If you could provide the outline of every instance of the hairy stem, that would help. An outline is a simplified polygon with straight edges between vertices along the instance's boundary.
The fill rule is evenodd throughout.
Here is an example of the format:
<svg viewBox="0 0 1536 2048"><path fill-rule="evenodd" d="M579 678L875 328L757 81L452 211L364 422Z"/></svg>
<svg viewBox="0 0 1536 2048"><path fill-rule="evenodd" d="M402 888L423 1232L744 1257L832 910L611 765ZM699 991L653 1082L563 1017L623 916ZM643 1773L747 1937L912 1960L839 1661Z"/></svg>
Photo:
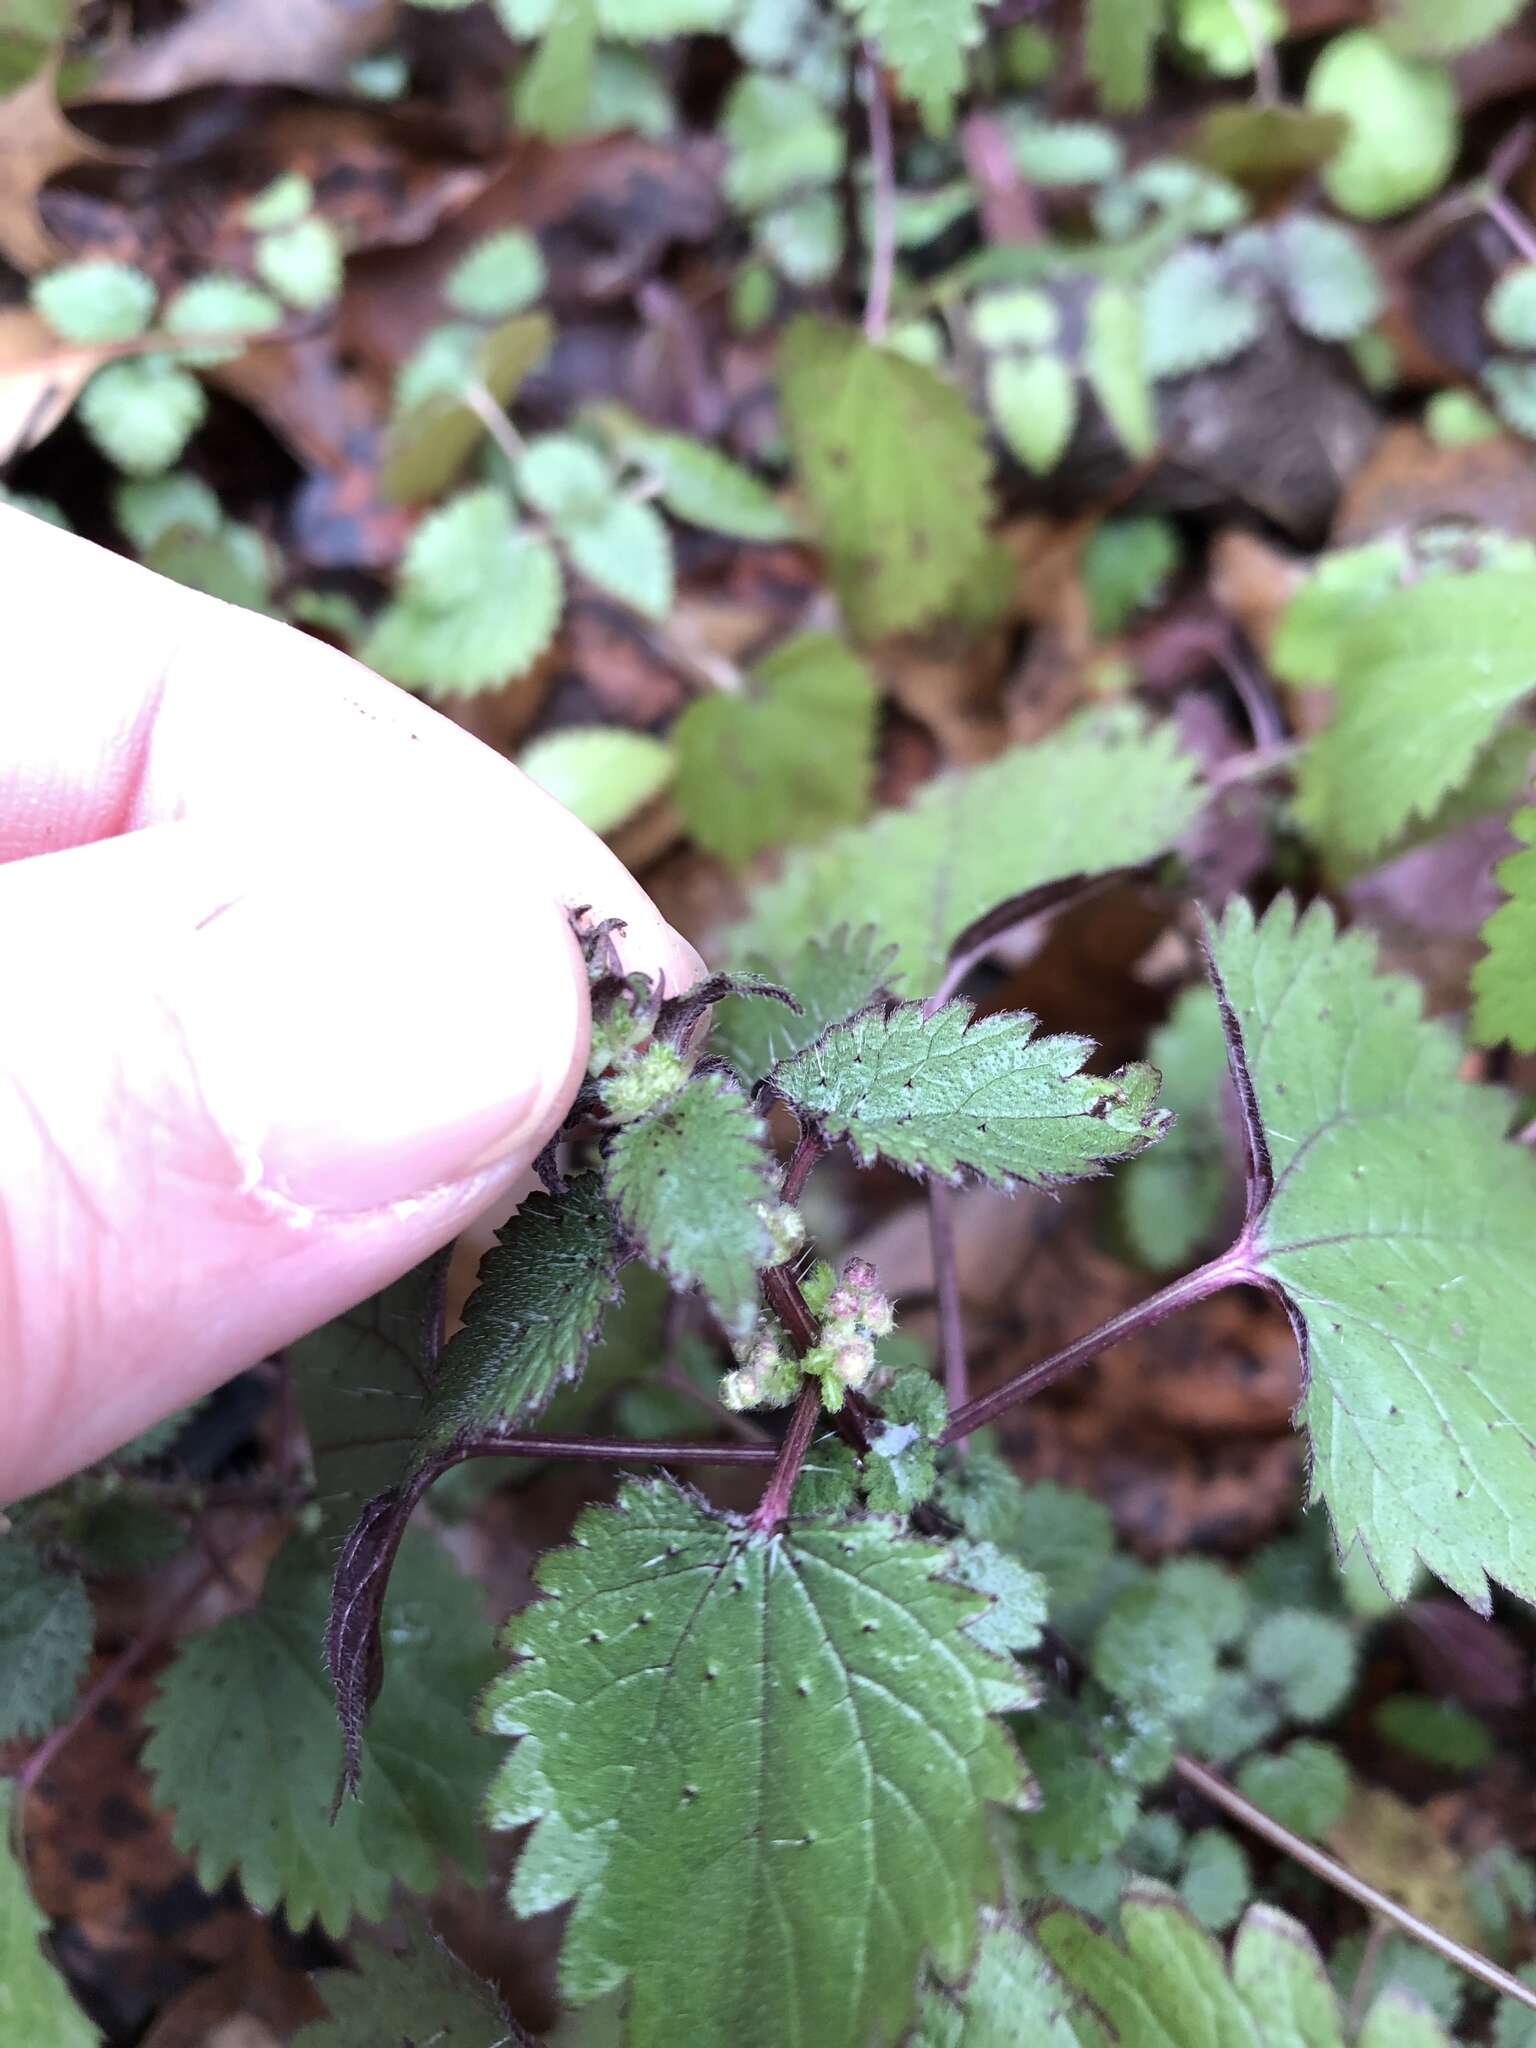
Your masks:
<svg viewBox="0 0 1536 2048"><path fill-rule="evenodd" d="M749 1529L756 1534L770 1535L784 1519L821 1410L821 1388L816 1378L807 1376L802 1382L795 1404L789 1428L778 1453L774 1469L762 1497L749 1522Z"/></svg>
<svg viewBox="0 0 1536 2048"><path fill-rule="evenodd" d="M869 149L872 179L872 229L868 286L863 323L864 333L871 342L881 342L886 332L894 274L896 241L896 186L890 110L878 56L865 44L863 67L866 91Z"/></svg>
<svg viewBox="0 0 1536 2048"><path fill-rule="evenodd" d="M927 1188L930 1234L940 1330L940 1346L946 1399L951 1415L963 1411L969 1402L969 1390L966 1347L955 1248L952 1191L937 1180L930 1180Z"/></svg>
<svg viewBox="0 0 1536 2048"><path fill-rule="evenodd" d="M1262 1284L1245 1236L1218 1258L1188 1274L986 1394L968 1402L952 1414L939 1443L954 1443L994 1420L1010 1408L1044 1390L1119 1341L1155 1325L1179 1311L1229 1287L1242 1284Z"/></svg>
<svg viewBox="0 0 1536 2048"><path fill-rule="evenodd" d="M1536 1991L1480 1954L1463 1946L1354 1874L1343 1865L1280 1825L1205 1766L1182 1754L1175 1758L1174 1771L1207 1799L1253 1833L1270 1842L1331 1886L1357 1901L1370 1912L1498 1992L1536 2010Z"/></svg>

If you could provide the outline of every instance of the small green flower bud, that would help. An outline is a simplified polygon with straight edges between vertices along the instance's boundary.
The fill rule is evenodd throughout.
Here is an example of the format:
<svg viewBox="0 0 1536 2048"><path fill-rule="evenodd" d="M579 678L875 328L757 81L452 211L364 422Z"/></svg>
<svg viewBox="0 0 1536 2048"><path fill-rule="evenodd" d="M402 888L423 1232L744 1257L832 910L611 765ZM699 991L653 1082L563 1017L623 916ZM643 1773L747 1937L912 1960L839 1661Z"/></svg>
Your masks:
<svg viewBox="0 0 1536 2048"><path fill-rule="evenodd" d="M799 1211L790 1204L758 1204L758 1213L765 1225L773 1248L771 1262L776 1265L786 1264L800 1250L805 1238L805 1225Z"/></svg>
<svg viewBox="0 0 1536 2048"><path fill-rule="evenodd" d="M688 1063L669 1046L654 1043L644 1053L630 1059L601 1084L602 1100L609 1114L618 1122L630 1122L656 1108L674 1094L687 1078L690 1070Z"/></svg>
<svg viewBox="0 0 1536 2048"><path fill-rule="evenodd" d="M829 1263L820 1259L801 1283L802 1294L811 1313L820 1320L824 1317L828 1300L836 1284L836 1277Z"/></svg>

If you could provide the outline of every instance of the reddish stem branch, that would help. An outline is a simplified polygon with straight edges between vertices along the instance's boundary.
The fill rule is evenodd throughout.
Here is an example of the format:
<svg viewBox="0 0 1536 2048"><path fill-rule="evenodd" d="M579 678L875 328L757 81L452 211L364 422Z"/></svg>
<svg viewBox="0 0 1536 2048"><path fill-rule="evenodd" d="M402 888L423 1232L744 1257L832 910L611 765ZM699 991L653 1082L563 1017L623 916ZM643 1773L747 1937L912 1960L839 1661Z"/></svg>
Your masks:
<svg viewBox="0 0 1536 2048"><path fill-rule="evenodd" d="M1047 1388L1116 1343L1157 1324L1169 1316L1233 1285L1262 1283L1245 1238L1241 1239L1219 1258L1185 1276L979 1398L968 1402L952 1415L939 1441L942 1445L955 1442L996 1419L998 1415Z"/></svg>
<svg viewBox="0 0 1536 2048"><path fill-rule="evenodd" d="M863 325L865 335L872 343L883 340L887 325L894 275L896 244L896 185L891 117L882 72L877 56L867 44L863 52L872 183L872 221L869 277Z"/></svg>
<svg viewBox="0 0 1536 2048"><path fill-rule="evenodd" d="M773 1533L787 1515L789 1503L821 1411L821 1387L817 1379L808 1375L803 1381L795 1403L790 1425L779 1451L773 1472L761 1499L748 1524L752 1533L766 1535Z"/></svg>
<svg viewBox="0 0 1536 2048"><path fill-rule="evenodd" d="M1421 1919L1309 1843L1277 1823L1217 1775L1184 1754L1174 1758L1175 1772L1217 1807L1378 1917L1498 1992L1536 2010L1536 1990Z"/></svg>

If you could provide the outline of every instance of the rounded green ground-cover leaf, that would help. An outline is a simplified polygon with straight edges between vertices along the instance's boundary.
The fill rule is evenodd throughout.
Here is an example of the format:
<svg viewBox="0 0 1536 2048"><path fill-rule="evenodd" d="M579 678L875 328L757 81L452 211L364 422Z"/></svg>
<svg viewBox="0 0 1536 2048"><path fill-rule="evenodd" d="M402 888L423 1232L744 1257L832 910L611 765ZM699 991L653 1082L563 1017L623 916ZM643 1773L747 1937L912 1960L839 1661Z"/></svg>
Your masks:
<svg viewBox="0 0 1536 2048"><path fill-rule="evenodd" d="M255 267L262 280L285 301L302 311L315 312L337 299L343 280L343 254L340 239L332 224L315 215L288 227L262 235L255 246Z"/></svg>
<svg viewBox="0 0 1536 2048"><path fill-rule="evenodd" d="M952 945L984 913L1053 881L1146 861L1164 850L1193 817L1201 801L1190 760L1180 754L1171 727L1148 728L1135 714L1110 713L1076 720L1038 746L1015 748L988 765L931 779L907 809L884 811L871 822L788 859L781 879L755 894L747 920L734 934L733 952L784 964L800 952L808 936L827 937L839 927L873 926L879 940L900 949L885 979L904 994L931 992L941 978Z"/></svg>
<svg viewBox="0 0 1536 2048"><path fill-rule="evenodd" d="M1287 1295L1311 1358L1301 1414L1312 1442L1311 1497L1326 1499L1342 1550L1361 1543L1384 1587L1405 1599L1420 1561L1485 1612L1489 1579L1536 1599L1536 1381L1530 1372L1530 1332L1536 1317L1536 1157L1506 1140L1512 1107L1502 1091L1461 1081L1459 1044L1444 1026L1422 1020L1420 989L1404 977L1376 975L1373 942L1360 930L1340 936L1324 904L1300 917L1284 898L1259 922L1236 901L1213 936L1213 953L1242 1034L1275 1176L1274 1193L1254 1231L1255 1262Z"/></svg>
<svg viewBox="0 0 1536 2048"><path fill-rule="evenodd" d="M664 1269L677 1287L699 1286L731 1335L745 1335L755 1312L758 1272L772 1261L773 1250L761 1206L770 1200L769 1157L764 1145L764 1127L743 1096L717 1073L694 1078L659 1110L623 1127L612 1141L605 1160L606 1186L623 1222L653 1263Z"/></svg>
<svg viewBox="0 0 1536 2048"><path fill-rule="evenodd" d="M1249 1671L1256 1680L1278 1692L1291 1719L1308 1723L1326 1721L1343 1706L1352 1691L1356 1676L1357 1656L1353 1632L1340 1620L1302 1608L1279 1608L1264 1617L1254 1631L1246 1650Z"/></svg>
<svg viewBox="0 0 1536 2048"><path fill-rule="evenodd" d="M1001 356L986 367L986 391L989 410L1007 446L1034 474L1045 475L1055 468L1070 441L1078 410L1078 390L1074 374L1060 358L1045 352L1024 357Z"/></svg>
<svg viewBox="0 0 1536 2048"><path fill-rule="evenodd" d="M1037 1020L1027 1013L999 1013L976 1020L971 1003L957 998L929 1016L922 1004L906 1003L868 1011L830 1028L821 1039L772 1071L771 1087L801 1118L835 1140L846 1140L862 1165L877 1158L957 1184L978 1179L1005 1188L1021 1182L1049 1185L1098 1173L1108 1160L1131 1156L1156 1140L1167 1120L1156 1108L1156 1070L1139 1063L1106 1080L1080 1072L1093 1042L1077 1036L1035 1036Z"/></svg>
<svg viewBox="0 0 1536 2048"><path fill-rule="evenodd" d="M669 787L676 769L672 747L651 735L608 726L569 727L534 740L523 752L518 763L523 772L592 830L604 836L629 821Z"/></svg>
<svg viewBox="0 0 1536 2048"><path fill-rule="evenodd" d="M239 276L210 275L192 281L173 296L164 309L162 323L167 333L200 337L230 335L234 344L282 325L283 309L267 291ZM240 352L238 345L214 346L178 350L179 360L197 367L209 367L234 359Z"/></svg>
<svg viewBox="0 0 1536 2048"><path fill-rule="evenodd" d="M602 405L592 415L621 457L650 473L659 483L661 503L677 518L703 529L746 540L769 541L793 537L800 529L770 490L749 470L704 441L652 427L620 405Z"/></svg>
<svg viewBox="0 0 1536 2048"><path fill-rule="evenodd" d="M201 384L184 369L161 357L148 356L107 364L90 380L77 405L80 420L103 454L130 475L153 475L173 465L206 415L207 403Z"/></svg>
<svg viewBox="0 0 1536 2048"><path fill-rule="evenodd" d="M7 2039L30 2048L94 2048L101 2036L75 2004L63 1978L38 1945L49 1923L32 1899L11 1846L14 1825L12 1784L0 1779L0 2017Z"/></svg>
<svg viewBox="0 0 1536 2048"><path fill-rule="evenodd" d="M956 98L965 80L966 53L983 39L982 10L987 0L840 0L845 12L855 19L860 33L877 46L882 62L894 70L905 95L917 103L931 132L938 132L948 127Z"/></svg>
<svg viewBox="0 0 1536 2048"><path fill-rule="evenodd" d="M1296 324L1321 341L1343 341L1362 334L1384 309L1384 290L1376 268L1357 236L1337 222L1299 213L1287 217L1273 232L1281 286Z"/></svg>
<svg viewBox="0 0 1536 2048"><path fill-rule="evenodd" d="M1483 1723L1451 1701L1404 1693L1382 1700L1373 1713L1372 1726L1380 1737L1409 1754L1450 1769L1474 1771L1491 1762L1496 1754L1495 1741Z"/></svg>
<svg viewBox="0 0 1536 2048"><path fill-rule="evenodd" d="M446 303L458 314L475 319L499 319L524 311L538 300L546 285L546 266L537 240L524 228L510 228L480 238L455 264L442 287Z"/></svg>
<svg viewBox="0 0 1536 2048"><path fill-rule="evenodd" d="M82 345L109 344L133 339L145 332L153 315L157 294L152 280L134 267L108 259L89 259L42 274L31 286L31 302L42 319L62 340Z"/></svg>
<svg viewBox="0 0 1536 2048"><path fill-rule="evenodd" d="M1305 99L1310 110L1341 113L1352 124L1343 148L1322 168L1322 183L1334 205L1358 219L1376 220L1401 212L1438 190L1454 166L1460 140L1456 92L1451 76L1438 65L1399 55L1379 33L1359 28L1329 40L1308 76Z"/></svg>
<svg viewBox="0 0 1536 2048"><path fill-rule="evenodd" d="M1264 306L1252 291L1229 278L1217 252L1200 245L1190 245L1170 255L1147 282L1143 305L1147 373L1157 379L1182 377L1232 359L1254 343L1264 328Z"/></svg>
<svg viewBox="0 0 1536 2048"><path fill-rule="evenodd" d="M13 1533L0 1538L0 1742L44 1735L65 1719L76 1698L90 1653L94 1629L93 1611L77 1571L50 1567L27 1537Z"/></svg>
<svg viewBox="0 0 1536 2048"><path fill-rule="evenodd" d="M678 762L675 801L694 839L707 851L740 866L767 848L813 840L838 826L859 822L869 810L878 697L867 667L829 634L802 634L790 640L753 668L746 693L716 692L693 701L671 731Z"/></svg>
<svg viewBox="0 0 1536 2048"><path fill-rule="evenodd" d="M746 213L755 213L818 186L829 184L841 173L845 154L843 133L808 86L798 81L749 70L735 85L725 102L720 131L731 152L724 179L724 191L734 206Z"/></svg>
<svg viewBox="0 0 1536 2048"><path fill-rule="evenodd" d="M433 1373L423 1420L423 1444L433 1448L449 1444L461 1431L522 1423L540 1412L561 1382L576 1379L608 1308L617 1298L619 1247L613 1219L596 1174L571 1179L561 1195L532 1194L497 1235L498 1242L482 1259L478 1284L465 1305L463 1325L445 1347Z"/></svg>
<svg viewBox="0 0 1536 2048"><path fill-rule="evenodd" d="M1018 1757L996 1716L1028 1700L1014 1668L982 1647L966 1627L985 1603L946 1577L945 1548L902 1537L889 1521L811 1521L764 1540L668 1484L628 1485L616 1506L583 1514L572 1546L546 1554L537 1573L544 1597L510 1624L506 1640L520 1661L487 1694L485 1724L521 1739L490 1793L492 1822L508 1828L537 1822L513 1878L513 1906L532 1914L575 1900L559 1965L563 1994L579 2004L629 1984L624 2037L630 2048L782 2048L789 2042L856 2048L892 2042L913 2022L918 1968L926 1956L946 1981L964 1972L974 1952L977 1911L997 1887L986 1802L1016 1803L1025 1784Z"/></svg>
<svg viewBox="0 0 1536 2048"><path fill-rule="evenodd" d="M1207 1828L1196 1833L1190 1841L1188 1860L1179 1882L1180 1897L1201 1924L1214 1932L1222 1932L1236 1921L1252 1894L1252 1878L1247 1858L1238 1842L1222 1828Z"/></svg>
<svg viewBox="0 0 1536 2048"><path fill-rule="evenodd" d="M335 1938L357 1917L377 1921L389 1910L395 1881L421 1893L437 1889L446 1855L475 1880L483 1868L476 1819L491 1754L468 1725L469 1710L493 1668L480 1592L431 1539L406 1533L383 1609L388 1656L385 1687L364 1736L361 1792L328 1820L341 1755L334 1700L321 1655L330 1601L330 1572L318 1547L293 1541L273 1563L260 1606L182 1645L144 1716L153 1731L144 1753L158 1801L172 1809L175 1843L196 1858L199 1883L212 1892L234 1871L253 1908L267 1913L280 1903L296 1932L315 1919Z"/></svg>

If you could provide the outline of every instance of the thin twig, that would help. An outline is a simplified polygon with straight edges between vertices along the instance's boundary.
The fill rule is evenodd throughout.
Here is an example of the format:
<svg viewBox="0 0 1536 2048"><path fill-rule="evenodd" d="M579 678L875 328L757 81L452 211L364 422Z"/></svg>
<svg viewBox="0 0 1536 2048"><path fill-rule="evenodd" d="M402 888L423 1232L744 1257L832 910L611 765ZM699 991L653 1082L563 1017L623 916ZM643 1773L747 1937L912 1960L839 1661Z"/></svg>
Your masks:
<svg viewBox="0 0 1536 2048"><path fill-rule="evenodd" d="M526 452L526 443L514 424L486 386L478 380L472 380L464 386L462 394L465 403L476 415L500 451L514 468L520 464Z"/></svg>
<svg viewBox="0 0 1536 2048"><path fill-rule="evenodd" d="M693 1441L630 1440L542 1435L501 1435L490 1433L467 1440L459 1449L464 1457L497 1456L625 1463L684 1464L772 1464L779 1453L772 1444L711 1444Z"/></svg>
<svg viewBox="0 0 1536 2048"><path fill-rule="evenodd" d="M940 1329L940 1348L947 1405L952 1415L963 1410L970 1401L965 1337L957 1267L951 1190L936 1179L930 1179L927 1191L930 1235ZM958 1454L964 1456L964 1442L958 1446Z"/></svg>
<svg viewBox="0 0 1536 2048"><path fill-rule="evenodd" d="M771 1535L784 1519L821 1410L821 1388L818 1379L808 1375L803 1380L796 1401L789 1428L779 1450L774 1470L760 1501L749 1520L748 1527L754 1534Z"/></svg>
<svg viewBox="0 0 1536 2048"><path fill-rule="evenodd" d="M1484 212L1501 230L1526 263L1536 263L1536 234L1527 220L1501 191L1491 187L1482 193L1481 202Z"/></svg>
<svg viewBox="0 0 1536 2048"><path fill-rule="evenodd" d="M998 1415L1050 1386L1117 1343L1218 1292L1239 1284L1263 1284L1245 1239L1241 1239L1218 1258L1188 1274L981 1397L970 1401L952 1415L938 1442L953 1443L996 1419Z"/></svg>
<svg viewBox="0 0 1536 2048"><path fill-rule="evenodd" d="M1277 1847L1308 1870L1414 1940L1505 1996L1536 2010L1536 1990L1481 1955L1463 1946L1354 1874L1343 1865L1279 1824L1206 1767L1182 1754L1175 1757L1174 1769L1187 1783L1245 1827Z"/></svg>
<svg viewBox="0 0 1536 2048"><path fill-rule="evenodd" d="M863 324L865 336L872 342L882 341L887 327L894 275L896 244L896 183L890 111L879 60L868 44L862 46L872 180L870 268Z"/></svg>

